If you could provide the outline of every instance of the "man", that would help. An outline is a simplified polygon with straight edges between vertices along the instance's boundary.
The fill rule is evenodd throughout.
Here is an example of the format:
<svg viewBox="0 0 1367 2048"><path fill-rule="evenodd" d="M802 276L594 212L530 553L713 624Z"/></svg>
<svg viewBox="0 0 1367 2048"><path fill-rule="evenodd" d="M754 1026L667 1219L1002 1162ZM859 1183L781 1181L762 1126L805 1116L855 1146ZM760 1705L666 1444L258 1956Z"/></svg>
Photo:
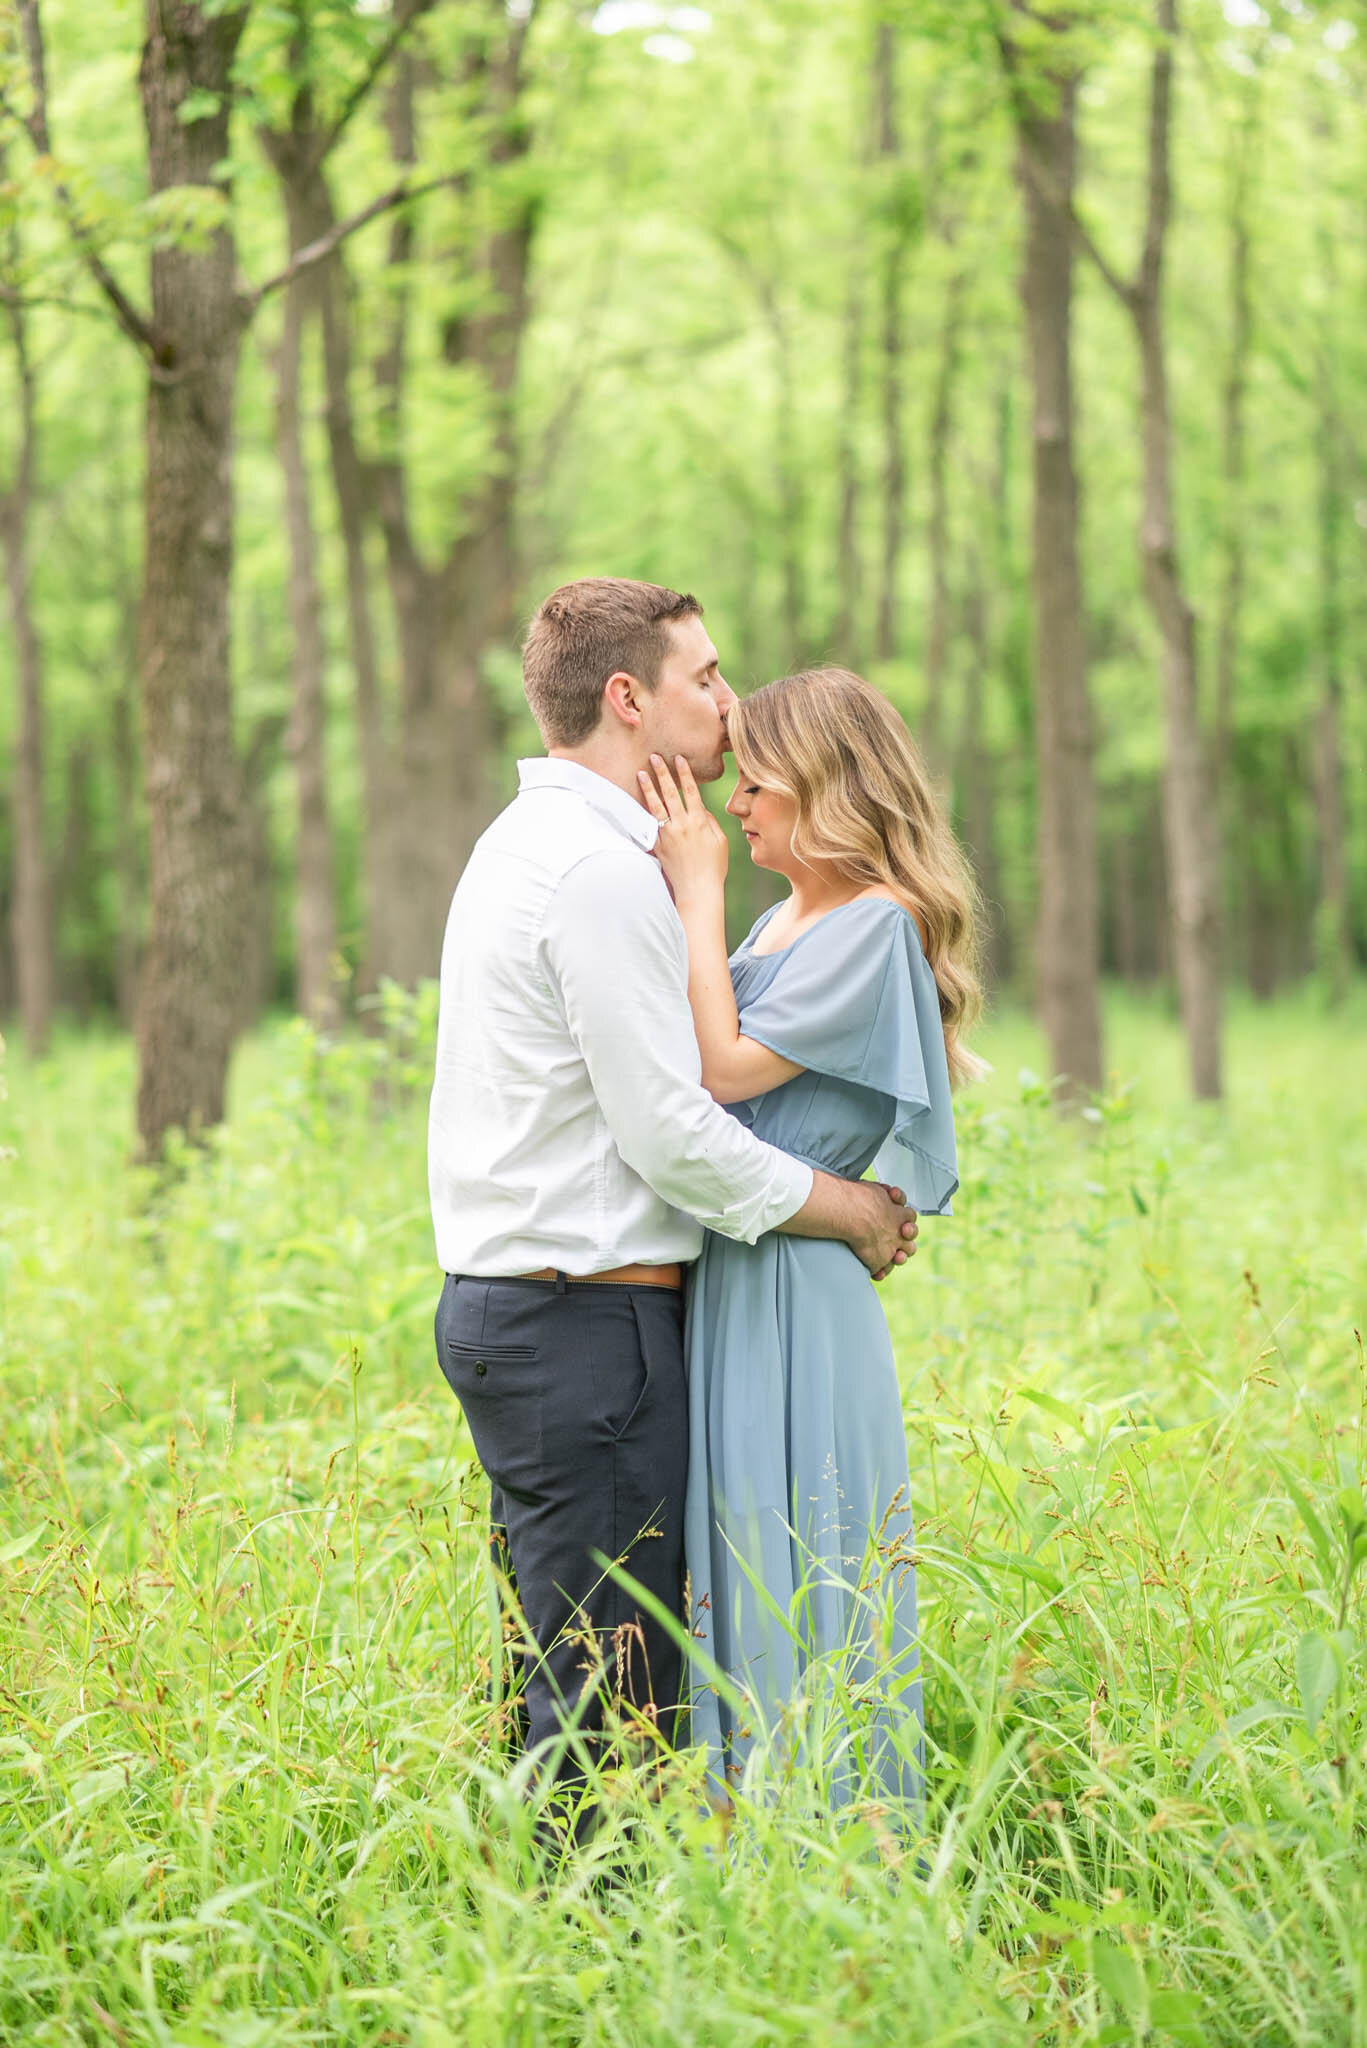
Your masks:
<svg viewBox="0 0 1367 2048"><path fill-rule="evenodd" d="M699 782L722 775L726 714L734 703L695 599L648 583L593 578L559 588L537 610L524 647L524 682L549 758L519 763L520 793L478 842L454 895L443 948L436 1071L430 1112L429 1177L438 1256L447 1276L436 1318L437 1351L491 1483L493 1521L539 1653L525 1674L528 1743L551 1746L568 1724L593 1743L613 1693L671 1737L683 1679L678 1644L600 1563L616 1559L673 1616L682 1613L682 1511L687 1461L682 1279L707 1227L751 1243L768 1229L845 1240L875 1275L905 1258L917 1226L895 1190L829 1177L760 1142L704 1092L688 1003L684 937L653 850L657 826L637 795L650 755L686 759ZM557 1769L572 1788L577 1767L563 1748Z"/></svg>

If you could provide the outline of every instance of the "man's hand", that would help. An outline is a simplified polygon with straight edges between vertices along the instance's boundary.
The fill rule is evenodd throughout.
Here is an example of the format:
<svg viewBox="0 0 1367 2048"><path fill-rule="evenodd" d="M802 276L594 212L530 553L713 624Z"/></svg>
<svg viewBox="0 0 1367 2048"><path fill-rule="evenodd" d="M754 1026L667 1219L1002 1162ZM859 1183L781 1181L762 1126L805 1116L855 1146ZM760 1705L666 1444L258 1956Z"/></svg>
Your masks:
<svg viewBox="0 0 1367 2048"><path fill-rule="evenodd" d="M844 1241L878 1281L895 1266L903 1264L914 1252L918 1226L915 1212L906 1206L903 1190L875 1182L848 1180L816 1170L809 1198L793 1216L777 1226L780 1231L795 1235Z"/></svg>
<svg viewBox="0 0 1367 2048"><path fill-rule="evenodd" d="M869 1198L867 1235L850 1241L851 1248L866 1266L875 1282L881 1282L894 1267L905 1263L915 1253L918 1224L916 1212L906 1206L904 1191L881 1183L856 1183L852 1191Z"/></svg>

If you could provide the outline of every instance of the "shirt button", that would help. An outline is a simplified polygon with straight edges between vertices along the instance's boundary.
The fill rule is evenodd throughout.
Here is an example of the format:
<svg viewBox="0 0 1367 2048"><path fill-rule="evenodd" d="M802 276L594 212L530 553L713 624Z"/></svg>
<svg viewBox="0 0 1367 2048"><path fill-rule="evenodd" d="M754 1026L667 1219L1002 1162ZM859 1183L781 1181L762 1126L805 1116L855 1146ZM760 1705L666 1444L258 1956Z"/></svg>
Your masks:
<svg viewBox="0 0 1367 2048"><path fill-rule="evenodd" d="M477 1360L474 1367L476 1375L482 1377L486 1375L487 1371L487 1366L484 1360Z"/></svg>

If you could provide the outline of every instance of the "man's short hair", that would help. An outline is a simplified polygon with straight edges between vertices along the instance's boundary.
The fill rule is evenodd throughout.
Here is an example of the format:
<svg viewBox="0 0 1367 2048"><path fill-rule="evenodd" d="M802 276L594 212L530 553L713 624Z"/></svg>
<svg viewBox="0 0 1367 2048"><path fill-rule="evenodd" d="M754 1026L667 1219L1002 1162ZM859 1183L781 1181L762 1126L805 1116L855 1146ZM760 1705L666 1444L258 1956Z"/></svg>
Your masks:
<svg viewBox="0 0 1367 2048"><path fill-rule="evenodd" d="M675 620L702 614L697 598L662 586L616 578L586 578L561 586L543 601L532 618L523 648L524 691L546 746L575 746L592 734L600 719L604 686L613 674L624 671L648 689L654 689L669 648L668 625Z"/></svg>

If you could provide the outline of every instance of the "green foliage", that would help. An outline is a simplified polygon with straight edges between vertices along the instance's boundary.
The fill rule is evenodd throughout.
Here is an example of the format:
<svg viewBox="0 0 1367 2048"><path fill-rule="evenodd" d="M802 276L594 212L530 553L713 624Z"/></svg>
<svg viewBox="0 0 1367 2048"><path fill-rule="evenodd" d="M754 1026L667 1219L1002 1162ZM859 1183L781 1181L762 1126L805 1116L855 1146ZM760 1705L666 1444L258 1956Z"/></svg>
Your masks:
<svg viewBox="0 0 1367 2048"><path fill-rule="evenodd" d="M1027 93L1060 47L1080 71L1080 207L1100 246L1126 272L1139 254L1151 30L1143 0L1072 0L1054 7L723 0L668 21L545 0L531 15L522 106L530 152L490 170L486 51L506 12L441 1L411 31L420 71L419 175L448 181L415 209L412 260L391 268L380 222L348 244L361 453L403 455L415 533L435 560L468 519L471 488L499 462L481 380L447 346L491 309L490 286L472 258L491 222L530 206L537 226L515 441L522 617L546 588L573 574L633 573L698 591L731 680L747 687L807 657L872 667L883 533L884 430L881 288L890 247L903 252L898 365L908 499L897 575L898 645L881 671L913 721L922 715L928 602L929 431L948 291L963 292L947 466L950 626L944 747L966 813L966 685L978 679L994 848L976 847L1026 976L1034 911L1028 561L1029 408L1023 387L1014 132L999 35L1010 31ZM1251 967L1269 925L1279 974L1339 979L1341 940L1316 926L1316 833L1308 733L1323 682L1320 411L1331 400L1343 459L1335 487L1346 790L1363 782L1363 466L1362 33L1357 17L1323 8L1261 10L1184 0L1178 57L1172 229L1166 303L1184 570L1199 614L1208 724L1229 536L1239 524L1247 549L1225 811L1230 971ZM113 876L122 802L110 765L110 704L136 644L142 372L82 271L53 189L60 172L82 224L138 304L153 244L211 233L229 204L243 278L260 282L284 260L282 203L257 130L288 127L296 42L322 125L341 117L390 34L386 10L334 0L253 6L237 63L224 192L148 194L136 82L142 10L44 0L54 158L39 166L13 116L30 108L20 40L0 37L0 82L10 114L0 189L5 283L28 299L41 439L32 578L48 698L47 805L68 1008L108 1004L119 907ZM1164 750L1156 650L1138 571L1137 371L1123 311L1080 261L1074 349L1103 875L1110 964L1158 972L1162 907L1151 840ZM289 613L271 367L281 308L265 304L244 351L238 401L235 667L242 732L287 728ZM322 421L321 367L311 340L303 385L328 645L329 772L345 931L360 929L359 773L341 558ZM1229 361L1231 213L1240 189L1250 231L1251 332L1242 488L1227 482L1222 435ZM339 218L393 182L383 82L358 109L328 167ZM370 379L401 288L411 307L405 404L387 415ZM278 897L292 890L291 764L279 742L266 759ZM879 23L895 31L900 152L878 154L872 70ZM1348 804L1353 956L1367 945L1367 811ZM845 446L853 464L857 586L845 625L839 540ZM393 706L399 659L373 535L380 683ZM1125 916L1142 925L1130 960L1116 938L1120 870L1138 877ZM516 706L512 635L489 659L501 707ZM0 646L0 747L14 730L7 642ZM289 987L287 903L280 902L278 987ZM494 779L506 791L523 720ZM0 352L0 396L13 396L9 347Z"/></svg>
<svg viewBox="0 0 1367 2048"><path fill-rule="evenodd" d="M799 1776L722 1827L701 1802L694 1763L619 1774L598 1844L560 1869L540 1869L489 1685L493 1618L479 1560L484 1500L463 1426L431 1356L436 1283L421 1166L433 1001L384 990L370 1036L322 1040L293 1023L250 1041L239 1058L232 1123L161 1177L128 1166L131 1051L124 1041L70 1041L41 1069L16 1059L0 1127L0 1359L8 1408L0 1494L0 2034L25 2041L465 2041L488 2044L871 2043L1337 2043L1356 2040L1364 1911L1367 1391L1361 1347L1367 1110L1345 1079L1365 1022L1361 989L1337 1019L1305 1004L1235 1014L1225 1110L1184 1106L1179 1035L1158 1008L1112 1007L1115 1077L1079 1126L1058 1127L1030 1026L1003 1015L984 1040L996 1072L961 1108L963 1189L953 1221L926 1220L916 1262L885 1287L910 1430L926 1672L930 1802L919 1841L873 1805L833 1819Z"/></svg>

